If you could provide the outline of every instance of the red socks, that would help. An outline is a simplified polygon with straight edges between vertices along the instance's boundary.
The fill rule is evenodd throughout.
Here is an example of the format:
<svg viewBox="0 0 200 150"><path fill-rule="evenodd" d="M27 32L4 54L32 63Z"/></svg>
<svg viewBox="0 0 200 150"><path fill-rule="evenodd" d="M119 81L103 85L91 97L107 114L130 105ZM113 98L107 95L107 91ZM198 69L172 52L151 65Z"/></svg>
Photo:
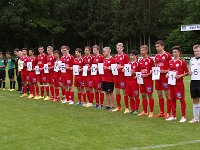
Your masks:
<svg viewBox="0 0 200 150"><path fill-rule="evenodd" d="M150 112L153 112L154 108L154 99L149 99Z"/></svg>
<svg viewBox="0 0 200 150"><path fill-rule="evenodd" d="M167 101L167 113L170 114L171 113L172 105L172 101L173 100L169 99Z"/></svg>
<svg viewBox="0 0 200 150"><path fill-rule="evenodd" d="M127 108L129 108L128 101L128 96L124 96L125 106Z"/></svg>
<svg viewBox="0 0 200 150"><path fill-rule="evenodd" d="M44 95L44 86L42 84L40 87L41 96L43 97Z"/></svg>
<svg viewBox="0 0 200 150"><path fill-rule="evenodd" d="M45 86L45 88L47 96L49 96L49 86Z"/></svg>
<svg viewBox="0 0 200 150"><path fill-rule="evenodd" d="M186 102L184 101L180 101L181 105L182 116L184 116L185 118L186 114Z"/></svg>
<svg viewBox="0 0 200 150"><path fill-rule="evenodd" d="M81 103L81 99L82 93L80 92L78 92L78 102Z"/></svg>
<svg viewBox="0 0 200 150"><path fill-rule="evenodd" d="M86 91L87 96L88 100L89 104L90 102L90 91Z"/></svg>
<svg viewBox="0 0 200 150"><path fill-rule="evenodd" d="M130 101L131 110L134 111L136 110L135 106L135 102L134 98L131 98Z"/></svg>
<svg viewBox="0 0 200 150"><path fill-rule="evenodd" d="M176 117L176 100L172 100L172 113L173 117Z"/></svg>
<svg viewBox="0 0 200 150"><path fill-rule="evenodd" d="M84 103L86 103L86 93L82 93Z"/></svg>
<svg viewBox="0 0 200 150"><path fill-rule="evenodd" d="M148 103L147 99L144 99L142 100L143 110L146 114L147 113L147 109Z"/></svg>
<svg viewBox="0 0 200 150"><path fill-rule="evenodd" d="M90 103L94 104L93 103L94 97L94 92L90 92Z"/></svg>
<svg viewBox="0 0 200 150"><path fill-rule="evenodd" d="M104 93L100 93L100 104L103 105L104 103Z"/></svg>
<svg viewBox="0 0 200 150"><path fill-rule="evenodd" d="M52 86L50 86L50 88L51 94L53 99L54 97L55 94L54 93L54 87Z"/></svg>
<svg viewBox="0 0 200 150"><path fill-rule="evenodd" d="M71 94L69 94L70 96L70 100L74 101L74 92L72 91L68 92Z"/></svg>
<svg viewBox="0 0 200 150"><path fill-rule="evenodd" d="M99 103L99 92L95 92L95 95L96 105L100 104Z"/></svg>
<svg viewBox="0 0 200 150"><path fill-rule="evenodd" d="M27 92L27 85L26 84L22 87L24 87L23 91L25 95Z"/></svg>
<svg viewBox="0 0 200 150"><path fill-rule="evenodd" d="M136 106L135 104L135 109L138 113L140 103L140 99L138 97L135 101Z"/></svg>

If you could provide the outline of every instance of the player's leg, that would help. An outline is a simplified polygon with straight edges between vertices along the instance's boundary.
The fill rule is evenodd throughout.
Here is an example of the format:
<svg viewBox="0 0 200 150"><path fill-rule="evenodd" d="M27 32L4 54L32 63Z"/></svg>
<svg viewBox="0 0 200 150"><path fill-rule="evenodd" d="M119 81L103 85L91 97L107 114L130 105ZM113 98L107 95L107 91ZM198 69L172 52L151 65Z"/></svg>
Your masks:
<svg viewBox="0 0 200 150"><path fill-rule="evenodd" d="M167 100L167 114L165 115L165 119L169 118L172 108L172 101L170 97L170 94L169 90L164 90L165 96Z"/></svg>
<svg viewBox="0 0 200 150"><path fill-rule="evenodd" d="M148 104L147 96L145 86L146 85L142 84L140 86L140 92L142 96L142 103L143 111L142 112L137 115L139 116L148 116L147 108Z"/></svg>
<svg viewBox="0 0 200 150"><path fill-rule="evenodd" d="M149 116L147 117L152 118L153 117L154 105L154 99L152 93L150 93L149 95L148 93L149 105L150 109Z"/></svg>

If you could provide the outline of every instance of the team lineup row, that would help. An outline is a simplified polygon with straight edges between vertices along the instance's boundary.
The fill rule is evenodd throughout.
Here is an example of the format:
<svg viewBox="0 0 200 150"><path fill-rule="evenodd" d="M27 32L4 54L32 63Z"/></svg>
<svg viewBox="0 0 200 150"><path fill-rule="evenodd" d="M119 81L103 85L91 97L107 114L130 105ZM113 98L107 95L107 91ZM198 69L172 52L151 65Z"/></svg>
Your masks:
<svg viewBox="0 0 200 150"><path fill-rule="evenodd" d="M182 116L179 122L186 122L186 111L185 92L183 78L184 76L191 75L190 93L193 100L193 112L194 118L188 122L193 123L199 122L199 113L200 107L199 103L200 91L200 45L195 45L193 48L195 57L190 60L190 72L188 69L186 62L180 58L181 50L179 46L174 46L172 49L173 60L169 53L164 50L164 41L158 40L155 45L158 55L157 53L154 60L148 56L148 46L144 45L140 46L140 53L142 57L140 60L137 59L138 51L132 50L129 55L129 59L127 54L123 53L124 47L122 43L117 43L116 48L118 53L112 58L110 46L103 48L103 52L104 58L100 53L100 48L97 44L92 47L93 55L91 55L91 48L87 45L84 50L85 56L82 57L82 51L79 47L75 51L76 59L69 53L71 49L67 46L62 46L61 49L62 57L60 57L60 52L57 50L53 50L52 46L47 46L47 54L44 53L44 46L38 46L39 55L36 57L33 50L29 50L24 48L20 51L16 49L15 52L18 59L15 60L11 58L10 51L6 53L7 60L3 59L3 53L0 53L0 81L5 89L5 69L7 64L11 92L15 88L14 73L14 67L16 70L16 75L21 78L23 85L23 95L20 97L27 97L27 87L30 94L28 98L40 99L56 101L60 101L59 89L61 89L61 102L64 103L74 104L74 94L73 85L77 88L78 94L77 92L78 102L74 105L82 105L85 107L94 107L100 109L104 108L113 112L120 111L122 110L121 103L121 97L120 90L122 90L125 104L125 109L124 113L132 113L139 116L158 117L163 117L168 121L176 120L176 100L180 100ZM158 95L160 112L156 115L153 114L154 110L154 99L152 95L153 93L154 79L155 81L155 87ZM143 111L138 114L140 102L139 93L141 93ZM115 98L118 107L114 108L114 96L113 91L115 86L116 93ZM164 95L166 99L167 110L165 113L164 106L165 102ZM106 101L104 104L104 95L106 95ZM46 89L46 99L44 95ZM94 98L96 102L94 106Z"/></svg>

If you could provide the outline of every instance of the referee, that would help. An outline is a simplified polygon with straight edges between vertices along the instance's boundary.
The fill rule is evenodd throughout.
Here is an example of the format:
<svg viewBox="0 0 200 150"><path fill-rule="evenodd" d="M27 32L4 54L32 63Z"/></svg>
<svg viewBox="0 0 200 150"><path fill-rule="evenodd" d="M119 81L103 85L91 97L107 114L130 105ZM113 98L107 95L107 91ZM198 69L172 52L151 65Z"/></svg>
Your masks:
<svg viewBox="0 0 200 150"><path fill-rule="evenodd" d="M199 121L199 116L200 106L199 102L200 94L200 45L194 45L193 48L194 53L194 57L192 59L191 57L190 64L190 70L189 75L191 75L190 91L191 97L193 100L193 114L194 118L190 121L188 122L191 123L198 123Z"/></svg>

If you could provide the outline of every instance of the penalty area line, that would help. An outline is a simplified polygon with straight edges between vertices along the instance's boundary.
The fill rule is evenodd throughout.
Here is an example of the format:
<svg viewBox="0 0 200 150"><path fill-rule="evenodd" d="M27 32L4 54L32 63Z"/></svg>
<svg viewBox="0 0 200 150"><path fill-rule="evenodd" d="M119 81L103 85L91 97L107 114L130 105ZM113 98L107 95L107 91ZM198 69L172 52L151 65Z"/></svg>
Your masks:
<svg viewBox="0 0 200 150"><path fill-rule="evenodd" d="M180 142L172 144L165 144L157 145L142 147L136 147L124 149L113 149L116 150L141 150L152 149L156 149L165 148L172 147L181 146L189 144L193 144L200 143L200 139L196 140L189 141L181 142Z"/></svg>

